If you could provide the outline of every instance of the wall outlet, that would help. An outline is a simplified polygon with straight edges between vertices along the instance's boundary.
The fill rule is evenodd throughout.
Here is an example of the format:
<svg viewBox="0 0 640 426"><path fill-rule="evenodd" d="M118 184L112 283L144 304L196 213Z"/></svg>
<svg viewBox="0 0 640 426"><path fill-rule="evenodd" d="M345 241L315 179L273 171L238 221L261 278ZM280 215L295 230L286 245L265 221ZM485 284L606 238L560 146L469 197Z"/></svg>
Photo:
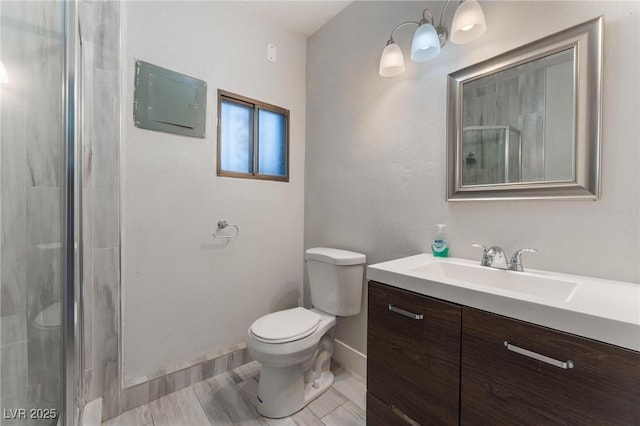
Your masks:
<svg viewBox="0 0 640 426"><path fill-rule="evenodd" d="M267 56L268 60L275 63L276 61L277 63L276 50L276 46L272 44L268 43L267 46Z"/></svg>

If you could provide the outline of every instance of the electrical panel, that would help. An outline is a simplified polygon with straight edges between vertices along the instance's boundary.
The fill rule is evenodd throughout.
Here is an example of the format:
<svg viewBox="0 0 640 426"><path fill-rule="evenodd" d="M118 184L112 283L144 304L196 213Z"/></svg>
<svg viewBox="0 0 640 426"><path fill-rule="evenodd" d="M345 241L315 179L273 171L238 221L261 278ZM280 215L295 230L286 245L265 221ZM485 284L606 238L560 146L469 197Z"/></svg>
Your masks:
<svg viewBox="0 0 640 426"><path fill-rule="evenodd" d="M136 126L140 128L201 138L205 138L206 122L206 83L201 80L142 61L136 61L135 89L134 98L134 121Z"/></svg>

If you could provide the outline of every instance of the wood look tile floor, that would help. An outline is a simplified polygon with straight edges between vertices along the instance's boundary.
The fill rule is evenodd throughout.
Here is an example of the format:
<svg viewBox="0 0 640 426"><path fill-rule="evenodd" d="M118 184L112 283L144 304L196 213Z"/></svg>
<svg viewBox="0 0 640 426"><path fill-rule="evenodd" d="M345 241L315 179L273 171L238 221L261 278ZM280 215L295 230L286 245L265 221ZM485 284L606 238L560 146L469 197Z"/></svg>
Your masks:
<svg viewBox="0 0 640 426"><path fill-rule="evenodd" d="M294 426L364 426L366 409L365 405L366 395L365 385L361 380L342 369L334 370L335 380L332 388L291 417L280 419L269 419L261 416L255 408L258 383L259 364L255 361L230 371L203 381L127 412L102 424L105 426L211 426L239 425Z"/></svg>

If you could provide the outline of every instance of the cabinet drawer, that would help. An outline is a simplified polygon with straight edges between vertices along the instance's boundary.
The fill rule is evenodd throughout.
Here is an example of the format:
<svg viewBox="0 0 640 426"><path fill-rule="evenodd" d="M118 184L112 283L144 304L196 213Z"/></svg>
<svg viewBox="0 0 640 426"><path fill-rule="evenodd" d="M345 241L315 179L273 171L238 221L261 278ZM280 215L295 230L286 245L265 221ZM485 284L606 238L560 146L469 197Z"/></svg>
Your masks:
<svg viewBox="0 0 640 426"><path fill-rule="evenodd" d="M462 347L461 424L466 425L548 425L640 425L640 353L466 307L463 310ZM537 353L547 358L535 359ZM518 353L521 348L530 352ZM504 345L509 342L511 350Z"/></svg>
<svg viewBox="0 0 640 426"><path fill-rule="evenodd" d="M458 306L384 285L371 282L369 286L368 317L368 346L367 369L368 391L387 404L396 407L419 424L430 425L445 425L458 424L459 408L461 308ZM402 311L421 315L421 319L405 316ZM390 310L390 305L400 311Z"/></svg>

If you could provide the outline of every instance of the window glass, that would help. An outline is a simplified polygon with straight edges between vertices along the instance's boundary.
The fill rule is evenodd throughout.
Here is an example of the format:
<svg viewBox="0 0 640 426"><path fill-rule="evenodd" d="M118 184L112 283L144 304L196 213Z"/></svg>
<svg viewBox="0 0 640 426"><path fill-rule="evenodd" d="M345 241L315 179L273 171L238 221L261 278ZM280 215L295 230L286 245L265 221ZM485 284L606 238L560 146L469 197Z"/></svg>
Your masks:
<svg viewBox="0 0 640 426"><path fill-rule="evenodd" d="M226 100L222 100L221 105L221 109L220 128L222 143L220 147L220 156L221 168L226 171L244 173L253 173L253 137L254 107Z"/></svg>
<svg viewBox="0 0 640 426"><path fill-rule="evenodd" d="M258 114L258 173L267 175L286 176L286 150L287 132L286 117L282 114L262 109L258 109Z"/></svg>
<svg viewBox="0 0 640 426"><path fill-rule="evenodd" d="M219 89L218 94L218 148L217 175L227 177L270 180L289 182L289 110L284 108Z"/></svg>

